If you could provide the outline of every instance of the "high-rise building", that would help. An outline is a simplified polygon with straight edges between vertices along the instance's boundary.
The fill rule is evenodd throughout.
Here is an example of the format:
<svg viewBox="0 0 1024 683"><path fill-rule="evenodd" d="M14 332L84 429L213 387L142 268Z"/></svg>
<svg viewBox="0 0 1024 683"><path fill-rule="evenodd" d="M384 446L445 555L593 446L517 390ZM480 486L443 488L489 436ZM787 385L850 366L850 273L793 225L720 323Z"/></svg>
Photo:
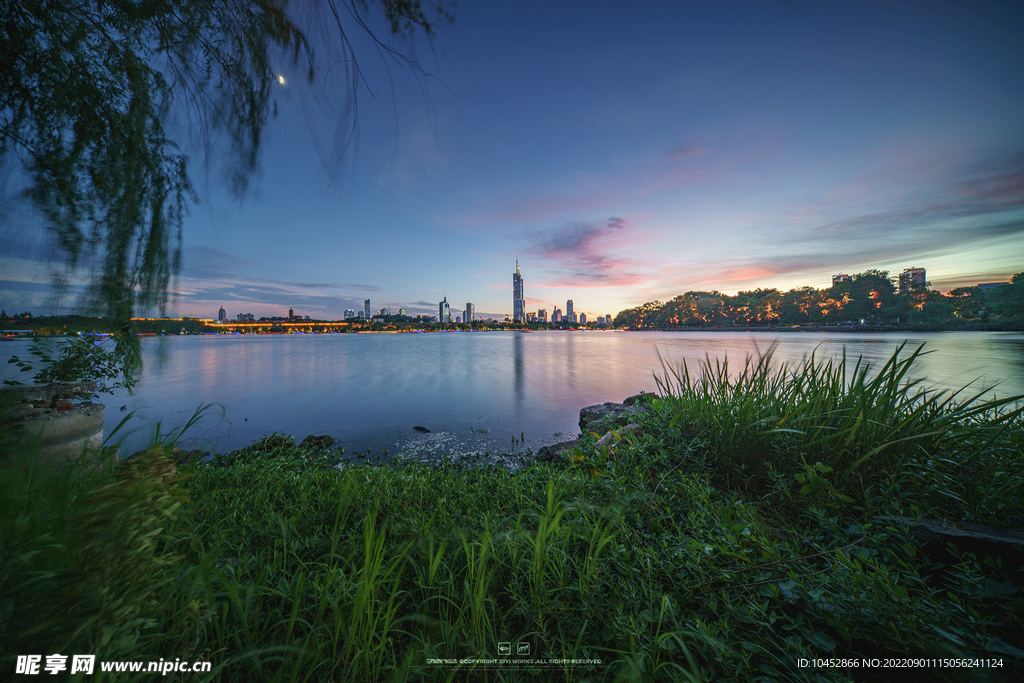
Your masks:
<svg viewBox="0 0 1024 683"><path fill-rule="evenodd" d="M539 321L545 323L546 323L548 319L547 317L547 313L546 309L539 309L537 315Z"/></svg>
<svg viewBox="0 0 1024 683"><path fill-rule="evenodd" d="M370 318L370 299L364 300L363 318L368 319Z"/></svg>
<svg viewBox="0 0 1024 683"><path fill-rule="evenodd" d="M450 310L450 305L447 301L445 296L443 301L439 303L439 322L443 324L452 322Z"/></svg>
<svg viewBox="0 0 1024 683"><path fill-rule="evenodd" d="M402 317L406 316L407 313L407 309L403 308L400 308L399 311L399 316L403 316Z"/></svg>
<svg viewBox="0 0 1024 683"><path fill-rule="evenodd" d="M579 316L579 323L583 325L586 325L587 321L586 314L584 313L580 313Z"/></svg>
<svg viewBox="0 0 1024 683"><path fill-rule="evenodd" d="M290 320L294 318L294 313L292 308L289 308L288 313L288 319Z"/></svg>
<svg viewBox="0 0 1024 683"><path fill-rule="evenodd" d="M852 280L851 276L845 273L841 273L832 276L832 287L842 282L847 282Z"/></svg>
<svg viewBox="0 0 1024 683"><path fill-rule="evenodd" d="M562 320L562 311L558 307L554 307L551 319L552 323L560 323Z"/></svg>
<svg viewBox="0 0 1024 683"><path fill-rule="evenodd" d="M356 317L356 313L354 309L346 309L344 313L344 318L347 319L355 318Z"/></svg>
<svg viewBox="0 0 1024 683"><path fill-rule="evenodd" d="M518 260L516 260L516 270L513 276L513 322L518 323L522 323L526 321L525 302L523 290L523 280L518 265Z"/></svg>
<svg viewBox="0 0 1024 683"><path fill-rule="evenodd" d="M923 289L926 287L926 272L924 268L906 268L899 276L899 290L900 294L907 294L914 290Z"/></svg>
<svg viewBox="0 0 1024 683"><path fill-rule="evenodd" d="M474 319L475 313L475 306L471 303L467 302L466 307L464 312L463 321L467 323L472 323Z"/></svg>
<svg viewBox="0 0 1024 683"><path fill-rule="evenodd" d="M227 323L227 315L225 309L221 306L218 313L218 322L223 323Z"/></svg>
<svg viewBox="0 0 1024 683"><path fill-rule="evenodd" d="M573 304L573 300L567 300L567 304L565 314L565 318L566 322L573 323L577 322Z"/></svg>

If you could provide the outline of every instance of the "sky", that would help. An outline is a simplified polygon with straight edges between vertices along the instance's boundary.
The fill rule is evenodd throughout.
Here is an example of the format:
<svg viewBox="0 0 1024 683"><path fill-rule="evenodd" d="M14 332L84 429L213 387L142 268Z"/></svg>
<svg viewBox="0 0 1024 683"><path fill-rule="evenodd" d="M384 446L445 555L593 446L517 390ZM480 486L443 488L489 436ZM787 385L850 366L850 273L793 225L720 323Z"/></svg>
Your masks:
<svg viewBox="0 0 1024 683"><path fill-rule="evenodd" d="M1024 3L981 0L634 2L575 1L498 3L462 0L433 39L393 40L394 47L416 58L420 71L394 60L354 29L355 49L366 79L358 94L358 126L346 150L336 143L351 130L338 120L347 82L330 66L312 89L287 59L278 59L277 116L269 123L254 192L241 201L231 196L217 164L204 165L201 149L186 146L199 199L184 223L183 261L167 312L214 318L222 305L232 319L238 313L339 318L369 297L372 307L435 315L444 296L455 316L471 301L480 318L512 314L512 275L519 260L528 311L565 309L567 299L591 318L695 290L742 291L763 288L828 287L833 274L924 267L934 290L1005 280L1024 267ZM8 312L61 313L73 303L49 297L52 271L43 223L11 194L18 183L7 183L0 228L0 307Z"/></svg>

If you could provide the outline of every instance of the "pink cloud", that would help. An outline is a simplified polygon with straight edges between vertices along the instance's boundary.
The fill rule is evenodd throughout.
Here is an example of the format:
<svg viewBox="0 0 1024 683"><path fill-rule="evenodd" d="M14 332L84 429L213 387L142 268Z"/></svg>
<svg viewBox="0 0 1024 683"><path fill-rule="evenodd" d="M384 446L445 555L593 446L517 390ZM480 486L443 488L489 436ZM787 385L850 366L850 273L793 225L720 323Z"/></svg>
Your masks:
<svg viewBox="0 0 1024 683"><path fill-rule="evenodd" d="M541 278L541 284L545 286L582 288L636 285L646 280L646 276L636 271L636 264L622 255L623 251L637 242L636 230L629 220L618 217L611 217L603 222L579 222L569 223L555 229L535 234L532 253L553 264Z"/></svg>

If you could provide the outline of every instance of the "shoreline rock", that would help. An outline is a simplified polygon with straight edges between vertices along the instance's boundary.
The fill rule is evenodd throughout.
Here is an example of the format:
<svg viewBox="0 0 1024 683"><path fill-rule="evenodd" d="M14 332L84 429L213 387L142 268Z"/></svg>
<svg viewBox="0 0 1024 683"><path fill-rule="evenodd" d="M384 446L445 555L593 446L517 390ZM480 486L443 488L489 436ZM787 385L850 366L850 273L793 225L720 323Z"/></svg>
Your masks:
<svg viewBox="0 0 1024 683"><path fill-rule="evenodd" d="M978 557L1000 557L1011 567L1021 567L1024 563L1024 529L1010 528L998 528L976 523L962 523L952 526L925 518L919 519L895 516L877 516L873 519L877 522L902 525L912 531L917 541L921 543L923 552L936 560L946 562L955 562L955 557L947 548L951 544L963 553L973 553Z"/></svg>
<svg viewBox="0 0 1024 683"><path fill-rule="evenodd" d="M650 403L657 395L642 393L628 397L621 403L610 402L584 407L580 412L579 424L581 432L604 433L595 445L598 450L608 447L613 450L615 442L627 433L639 434L642 429L636 422L637 418L651 411ZM551 462L555 464L565 464L571 452L581 445L582 436L576 439L542 447L538 450L535 460L542 462Z"/></svg>

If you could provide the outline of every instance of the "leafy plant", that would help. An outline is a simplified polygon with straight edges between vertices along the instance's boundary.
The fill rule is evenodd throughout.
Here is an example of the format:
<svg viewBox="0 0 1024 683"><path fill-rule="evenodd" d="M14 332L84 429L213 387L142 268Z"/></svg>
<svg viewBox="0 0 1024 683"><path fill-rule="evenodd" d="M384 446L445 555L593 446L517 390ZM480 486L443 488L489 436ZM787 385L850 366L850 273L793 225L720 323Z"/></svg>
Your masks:
<svg viewBox="0 0 1024 683"><path fill-rule="evenodd" d="M37 371L32 379L36 383L96 381L98 392L111 393L116 389L123 388L131 394L138 379L126 370L133 363L124 350L117 348L113 351L103 348L103 342L90 336L84 336L64 342L55 348L36 337L29 353L38 359L26 361L15 355L7 362L16 365L23 372ZM14 380L3 380L6 385L18 385L22 383Z"/></svg>

